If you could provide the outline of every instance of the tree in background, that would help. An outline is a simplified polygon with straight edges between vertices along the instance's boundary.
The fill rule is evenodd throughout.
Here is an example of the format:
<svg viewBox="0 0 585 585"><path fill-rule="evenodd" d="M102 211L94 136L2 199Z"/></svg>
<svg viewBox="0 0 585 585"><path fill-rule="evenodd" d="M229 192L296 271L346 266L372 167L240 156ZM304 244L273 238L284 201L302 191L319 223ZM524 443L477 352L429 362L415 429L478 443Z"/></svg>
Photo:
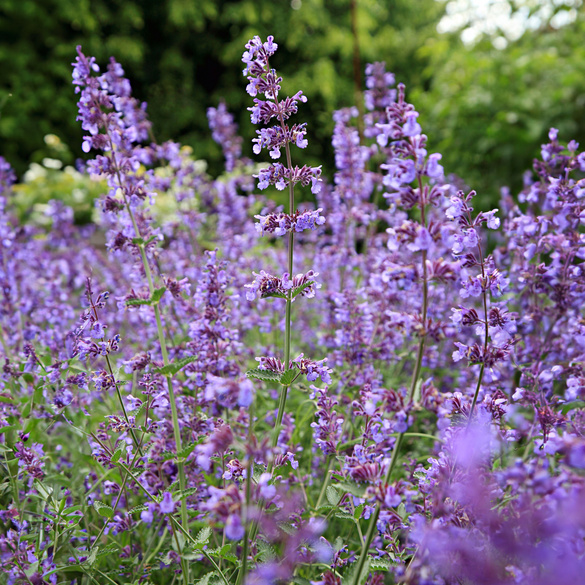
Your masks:
<svg viewBox="0 0 585 585"><path fill-rule="evenodd" d="M294 93L301 86L309 99L305 111L312 137L307 164L324 163L324 175L332 176L332 111L355 103L356 72L353 65L358 43L360 72L367 62L383 61L410 90L409 100L417 104L434 149L444 153L445 168L460 176L488 200L494 200L503 184L518 190L522 170L529 168L551 126L557 127L563 137L585 141L585 49L582 42L585 30L582 0L416 0L118 0L4 0L0 5L0 152L22 173L31 161L53 154L42 138L54 133L73 150L67 162L80 155L81 134L75 119L76 96L70 90L70 66L77 43L103 63L113 54L124 65L135 95L146 102L157 140L173 139L192 146L195 156L209 161L212 173L220 171L221 152L211 138L206 119L206 109L224 99L237 118L248 145L253 133L242 91L244 81L239 74L242 45L253 35L276 35L281 48L274 64L276 68L285 63L296 63L296 70L283 82L283 91ZM488 9L499 11L495 18L487 18Z"/></svg>
<svg viewBox="0 0 585 585"><path fill-rule="evenodd" d="M30 161L49 154L42 137L55 133L78 154L81 137L75 118L76 97L70 90L70 65L78 43L102 63L113 54L124 65L135 95L147 102L157 139L173 139L192 146L197 157L221 161L220 148L211 140L205 111L223 98L240 119L242 132L249 138L253 134L242 95L243 80L239 75L242 44L253 34L278 36L280 42L279 61L296 63L296 72L286 80L284 91L302 86L310 99L307 116L312 135L317 137L309 154L315 161L327 154L331 163L332 110L354 104L354 87L351 0L90 0L4 0L0 6L0 102L0 140L2 154L22 173ZM415 5L407 0L356 0L356 22L362 70L367 62L385 60L389 69L411 86L424 86L429 56L419 49L433 36L444 7L433 0L422 0Z"/></svg>
<svg viewBox="0 0 585 585"><path fill-rule="evenodd" d="M520 190L522 170L531 168L533 159L539 154L541 144L546 142L549 128L556 127L565 140L575 139L585 143L585 16L580 0L526 0L515 2L499 0L489 3L470 0L452 0L451 5L462 10L458 15L460 26L452 35L440 35L423 49L430 61L432 86L429 91L418 89L412 99L419 106L434 149L444 153L445 168L454 171L491 203L498 197L500 186L509 186L514 190ZM472 10L479 2L497 9L499 17L488 18L486 13L477 13ZM475 41L474 45L466 44L461 39Z"/></svg>

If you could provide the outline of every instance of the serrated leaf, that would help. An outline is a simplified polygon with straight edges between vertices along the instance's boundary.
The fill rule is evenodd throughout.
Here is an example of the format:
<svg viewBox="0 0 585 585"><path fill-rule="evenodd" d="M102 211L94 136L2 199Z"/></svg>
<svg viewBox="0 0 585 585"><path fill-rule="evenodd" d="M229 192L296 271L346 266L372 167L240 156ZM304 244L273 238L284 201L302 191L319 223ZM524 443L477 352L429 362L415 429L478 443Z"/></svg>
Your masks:
<svg viewBox="0 0 585 585"><path fill-rule="evenodd" d="M262 540L258 540L256 544L258 549L258 557L261 562L265 563L276 558L277 554L276 549L271 545Z"/></svg>
<svg viewBox="0 0 585 585"><path fill-rule="evenodd" d="M114 464L118 462L122 454L123 450L123 448L121 447L117 449L112 456L111 461Z"/></svg>
<svg viewBox="0 0 585 585"><path fill-rule="evenodd" d="M194 582L194 585L208 585L211 578L219 576L219 574L215 571L211 571L213 572L208 573L203 577L200 579Z"/></svg>
<svg viewBox="0 0 585 585"><path fill-rule="evenodd" d="M154 368L154 372L160 373L166 376L173 376L179 371L187 365L197 360L199 356L188 356L183 358L176 360L169 364L160 368Z"/></svg>
<svg viewBox="0 0 585 585"><path fill-rule="evenodd" d="M174 501L180 501L198 492L198 488L188 488L182 492L180 491L175 494L173 494L173 497Z"/></svg>
<svg viewBox="0 0 585 585"><path fill-rule="evenodd" d="M208 526L206 526L200 530L195 539L195 543L200 544L207 544L212 533L212 529Z"/></svg>
<svg viewBox="0 0 585 585"><path fill-rule="evenodd" d="M284 532L290 536L294 535L296 534L296 530L292 523L290 522L279 522L278 525L281 529Z"/></svg>
<svg viewBox="0 0 585 585"><path fill-rule="evenodd" d="M151 303L150 299L128 299L125 303L127 307L134 306L150 305Z"/></svg>
<svg viewBox="0 0 585 585"><path fill-rule="evenodd" d="M335 517L339 519L349 520L353 520L354 518L353 514L341 510L335 513Z"/></svg>
<svg viewBox="0 0 585 585"><path fill-rule="evenodd" d="M206 550L207 554L213 557L221 559L228 560L231 562L238 563L238 557L231 552L231 544L227 544L219 548L210 550Z"/></svg>
<svg viewBox="0 0 585 585"><path fill-rule="evenodd" d="M356 520L360 519L365 506L365 504L361 504L355 508L353 516Z"/></svg>
<svg viewBox="0 0 585 585"><path fill-rule="evenodd" d="M177 454L178 459L179 458L185 458L189 456L193 451L196 445L197 444L193 443L189 445L180 450Z"/></svg>
<svg viewBox="0 0 585 585"><path fill-rule="evenodd" d="M144 240L140 237L136 237L131 240L133 244L140 246L140 245L144 244Z"/></svg>
<svg viewBox="0 0 585 585"><path fill-rule="evenodd" d="M297 369L291 368L284 372L280 377L280 384L284 386L290 386L290 385L293 381L297 375L299 373Z"/></svg>
<svg viewBox="0 0 585 585"><path fill-rule="evenodd" d="M370 566L370 557L366 558L365 562L362 568L360 576L356 575L358 569L360 557L357 557L356 560L350 568L350 569L345 572L342 579L342 585L351 585L355 583L355 585L362 585L366 581L369 574Z"/></svg>
<svg viewBox="0 0 585 585"><path fill-rule="evenodd" d="M147 299L128 299L126 302L126 306L155 305L159 303L162 297L167 290L165 286L163 286L153 291L152 295Z"/></svg>
<svg viewBox="0 0 585 585"><path fill-rule="evenodd" d="M278 298L287 299L287 295L282 293L274 292L272 293L262 293L261 297L264 298Z"/></svg>
<svg viewBox="0 0 585 585"><path fill-rule="evenodd" d="M366 487L357 484L349 483L338 483L337 486L342 489L355 496L360 497L365 497Z"/></svg>
<svg viewBox="0 0 585 585"><path fill-rule="evenodd" d="M92 566L95 562L99 550L99 546L95 546L91 551L90 553L83 563L85 565Z"/></svg>
<svg viewBox="0 0 585 585"><path fill-rule="evenodd" d="M99 557L110 554L116 552L120 550L120 547L116 545L110 545L102 549L101 547L97 553L98 558Z"/></svg>
<svg viewBox="0 0 585 585"><path fill-rule="evenodd" d="M135 513L144 511L148 509L148 506L144 504L140 504L142 505L138 505L128 510L128 514L133 514Z"/></svg>
<svg viewBox="0 0 585 585"><path fill-rule="evenodd" d="M151 304L155 304L159 302L163 296L166 291L166 286L163 286L159 288L154 290L151 297Z"/></svg>
<svg viewBox="0 0 585 585"><path fill-rule="evenodd" d="M328 486L326 490L326 495L327 499L331 505L335 507L338 506L340 500L340 496L336 488L332 486Z"/></svg>
<svg viewBox="0 0 585 585"><path fill-rule="evenodd" d="M295 298L305 290L316 282L312 281L307 281L307 282L300 286L293 289L292 290L292 296L293 300Z"/></svg>
<svg viewBox="0 0 585 585"><path fill-rule="evenodd" d="M393 559L379 558L372 558L370 562L370 570L381 571L387 571L391 569L393 565Z"/></svg>
<svg viewBox="0 0 585 585"><path fill-rule="evenodd" d="M257 368L246 371L246 376L249 378L253 378L265 381L280 381L281 373L274 372L267 370L261 370Z"/></svg>
<svg viewBox="0 0 585 585"><path fill-rule="evenodd" d="M94 501L93 505L96 510L100 515L110 519L114 516L114 510L110 506L99 501Z"/></svg>

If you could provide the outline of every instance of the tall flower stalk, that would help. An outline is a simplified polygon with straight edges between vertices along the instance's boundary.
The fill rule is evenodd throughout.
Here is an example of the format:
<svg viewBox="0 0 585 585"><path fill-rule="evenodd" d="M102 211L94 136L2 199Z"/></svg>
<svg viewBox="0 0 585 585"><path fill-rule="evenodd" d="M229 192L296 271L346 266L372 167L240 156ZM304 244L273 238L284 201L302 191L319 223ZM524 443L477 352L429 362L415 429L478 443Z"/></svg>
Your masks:
<svg viewBox="0 0 585 585"><path fill-rule="evenodd" d="M300 90L294 96L279 99L282 78L268 64L278 47L271 35L264 44L257 36L248 42L242 59L246 66L243 72L249 81L247 93L254 98L254 106L250 108L252 123L267 125L275 120L277 124L257 130L253 150L256 155L265 147L273 160L278 160L284 147L286 164L276 162L256 175L260 190L273 185L279 190L289 189L288 212L257 216L259 232L287 236L287 271L279 278L262 271L249 287L248 299L253 300L257 294L261 297L279 297L285 299L284 361L274 357L258 357L258 369L247 372L250 377L278 381L281 386L272 445L273 455L278 444L289 388L300 375L305 374L308 380L316 380L319 376L327 384L330 380L330 370L324 365L325 359L318 362L307 359L302 354L291 360L292 302L299 296L313 296L318 284L312 279L318 274L312 271L294 276L294 234L305 229L314 229L326 221L320 214L321 210L300 212L295 207L295 185L299 183L303 186L311 185L311 190L315 195L321 188L321 168L304 166L300 168L292 164L291 143L304 150L307 144L305 123L289 126L286 122L290 116L297 113L298 102L305 103L307 99ZM259 525L255 523L247 527L244 541L242 566L239 572L237 583L241 583L246 576L249 538L254 538ZM253 458L249 456L246 485L246 504L249 509L250 482L254 463ZM274 467L270 462L270 473Z"/></svg>
<svg viewBox="0 0 585 585"><path fill-rule="evenodd" d="M131 97L130 84L123 76L124 72L121 66L112 59L104 75L97 77L91 74L100 72L93 56L88 59L78 46L78 53L73 72L73 83L80 94L78 119L88 134L84 137L83 149L86 153L93 149L104 152L89 163L91 170L97 174L106 176L110 190L104 202L104 211L119 214L122 231L116 234L124 239L130 239L134 248L139 252L148 287L149 297L146 302L139 300L133 304L147 304L153 306L160 349L164 367L168 369L170 363L160 309L158 303L165 291L165 287L156 288L147 253L156 238L140 209L144 200L155 195L146 191L144 179L139 177L137 172L143 159L149 159L138 144L149 139L150 125L146 117L145 106ZM173 390L172 377L168 374L167 383L176 451L180 455L182 444L176 400ZM183 461L179 455L178 466L181 492L187 488ZM185 497L181 503L183 529L187 530L187 511ZM183 576L188 582L188 569ZM124 405L120 398L122 410Z"/></svg>
<svg viewBox="0 0 585 585"><path fill-rule="evenodd" d="M287 271L280 280L267 274L263 275L257 286L263 296L275 296L272 290L279 288L284 291L285 307L284 362L280 364L260 360L260 369L283 375L294 367L291 358L291 338L292 304L296 296L310 288L314 282L307 280L297 287L292 278L294 267L294 234L308 228L314 228L323 223L325 219L316 212L299 213L295 208L295 185L299 183L304 186L311 184L311 190L315 195L321 188L321 167L293 166L290 145L294 144L303 150L307 145L305 124L296 124L289 126L285 121L298 110L298 102L305 103L307 99L300 90L293 96L279 100L281 78L269 64L269 59L276 51L278 47L271 35L264 44L257 35L248 43L242 59L246 66L243 73L249 80L247 91L254 99L254 106L250 108L252 123L268 125L275 119L277 124L257 131L253 149L256 155L264 148L268 149L271 159L279 159L283 148L285 152L286 165L276 162L266 169L262 169L257 176L260 190L273 185L280 191L288 187L289 194L288 213L271 214L266 216L259 216L259 230L277 235L287 235ZM281 386L273 444L273 448L277 446L279 433L285 410L288 390L295 376L286 374L290 379L279 378ZM302 373L307 373L308 363L304 363L300 368ZM294 362L298 367L300 363L297 358ZM257 95L263 95L265 99L258 99Z"/></svg>

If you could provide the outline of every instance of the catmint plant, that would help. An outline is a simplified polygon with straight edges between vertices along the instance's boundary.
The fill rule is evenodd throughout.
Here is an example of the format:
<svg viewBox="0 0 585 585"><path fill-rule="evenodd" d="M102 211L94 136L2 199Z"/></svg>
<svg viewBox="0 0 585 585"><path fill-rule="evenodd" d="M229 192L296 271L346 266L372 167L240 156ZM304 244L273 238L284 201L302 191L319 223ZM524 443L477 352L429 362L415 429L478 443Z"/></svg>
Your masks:
<svg viewBox="0 0 585 585"><path fill-rule="evenodd" d="M503 188L499 209L489 210L455 178L445 178L439 153L429 153L422 118L381 62L367 65L363 109L350 107L334 114L335 171L329 184L319 168L293 165L296 149L306 147L306 125L291 120L305 96L281 97L281 79L271 67L277 44L254 37L243 53L253 122L260 124L252 151L269 150L270 165L255 165L245 156L234 119L225 102L208 110L210 132L224 153L225 170L213 178L187 147L171 142L155 144L144 104L133 98L121 66L113 59L103 73L80 49L73 68L86 154L95 153L85 170L105 187L92 225L76 226L73 210L59 200L37 206L24 225L14 211L21 188L6 160L0 160L0 555L8 584L115 583L262 585L290 582L330 585L395 583L531 585L580 582L584 569L585 370L584 156L575 140L565 144L553 128L518 196ZM295 206L295 189L310 187L316 204ZM268 195L271 187L288 192L288 206L280 207Z"/></svg>
<svg viewBox="0 0 585 585"><path fill-rule="evenodd" d="M243 73L249 81L247 93L254 98L254 106L250 108L252 122L265 125L274 121L275 125L257 131L253 151L258 155L263 148L268 149L271 159L279 159L284 148L286 163L274 162L268 169L261 169L257 176L260 190L273 185L279 190L289 189L289 212L257 216L259 232L287 237L287 272L280 278L262 272L250 286L248 297L253 300L256 291L260 291L261 296L281 296L285 303L284 359L260 357L258 370L248 375L264 378L263 372L271 373L274 380L280 380L282 387L277 416L275 437L277 437L284 413L288 388L297 376L295 370L313 380L320 376L325 381L330 381L329 370L320 362L305 359L302 354L295 359L291 360L291 343L292 303L298 295L313 296L316 273L312 271L294 276L294 234L307 229L314 229L325 222L325 218L318 213L322 210L300 212L295 208L294 189L299 182L302 186L311 185L312 193L318 193L321 187L321 168L300 167L292 165L291 144L302 149L307 146L305 123L289 126L286 122L298 109L298 102L306 103L307 99L300 90L293 97L279 98L281 78L270 68L269 61L279 47L270 35L264 44L257 36L248 42L242 59L246 66ZM263 95L265 99L258 99L258 95Z"/></svg>

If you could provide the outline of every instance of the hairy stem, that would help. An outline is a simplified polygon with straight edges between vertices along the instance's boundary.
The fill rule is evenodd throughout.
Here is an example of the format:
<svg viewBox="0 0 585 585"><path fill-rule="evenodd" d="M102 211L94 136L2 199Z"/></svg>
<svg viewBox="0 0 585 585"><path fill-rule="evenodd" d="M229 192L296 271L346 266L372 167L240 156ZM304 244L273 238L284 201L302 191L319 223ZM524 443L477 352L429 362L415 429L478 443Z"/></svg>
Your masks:
<svg viewBox="0 0 585 585"><path fill-rule="evenodd" d="M486 285L485 264L480 244L478 242L478 251L481 265L482 279L482 291L484 314L485 329L483 355L485 360L488 346L489 338L488 307L488 303ZM482 384L485 368L485 361L481 363L481 365L476 388L474 394L468 420L468 426L469 428Z"/></svg>

